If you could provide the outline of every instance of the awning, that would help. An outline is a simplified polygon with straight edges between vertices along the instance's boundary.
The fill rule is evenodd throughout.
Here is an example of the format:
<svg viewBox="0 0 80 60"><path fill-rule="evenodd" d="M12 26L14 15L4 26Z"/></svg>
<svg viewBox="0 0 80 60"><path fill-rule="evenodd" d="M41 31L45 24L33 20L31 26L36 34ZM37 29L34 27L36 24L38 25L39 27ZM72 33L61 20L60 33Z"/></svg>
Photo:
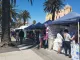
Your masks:
<svg viewBox="0 0 80 60"><path fill-rule="evenodd" d="M77 23L79 21L80 23L80 14L74 12L70 12L70 13L56 20L51 23L54 24L62 24L73 23Z"/></svg>

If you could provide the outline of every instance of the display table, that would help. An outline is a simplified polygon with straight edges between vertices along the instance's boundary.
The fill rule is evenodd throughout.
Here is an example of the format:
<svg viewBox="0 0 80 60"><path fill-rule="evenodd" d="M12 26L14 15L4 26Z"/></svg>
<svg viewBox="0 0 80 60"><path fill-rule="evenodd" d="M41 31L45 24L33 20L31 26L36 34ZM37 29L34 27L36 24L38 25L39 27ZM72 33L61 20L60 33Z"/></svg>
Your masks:
<svg viewBox="0 0 80 60"><path fill-rule="evenodd" d="M80 58L80 49L78 48L80 48L79 44L75 44L73 43L71 47L71 50L72 60L79 60Z"/></svg>

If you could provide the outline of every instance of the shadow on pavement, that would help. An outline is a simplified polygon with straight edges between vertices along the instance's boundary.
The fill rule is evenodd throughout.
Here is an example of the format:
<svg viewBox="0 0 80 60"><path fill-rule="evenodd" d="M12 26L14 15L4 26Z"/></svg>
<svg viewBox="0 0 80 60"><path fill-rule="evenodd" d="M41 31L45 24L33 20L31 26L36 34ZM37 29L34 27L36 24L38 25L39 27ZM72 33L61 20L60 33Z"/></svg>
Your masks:
<svg viewBox="0 0 80 60"><path fill-rule="evenodd" d="M11 42L17 46L13 46L3 47L1 48L0 46L0 53L10 52L14 51L18 51L23 50L34 48L36 45L34 41L29 39L26 40L25 41L24 39L23 44L18 43L20 42L16 43L15 39L14 41Z"/></svg>
<svg viewBox="0 0 80 60"><path fill-rule="evenodd" d="M29 49L33 48L37 45L36 42L30 39L26 39L28 40L25 40L24 39L23 44L19 45L18 43L17 47L22 50Z"/></svg>
<svg viewBox="0 0 80 60"><path fill-rule="evenodd" d="M10 52L15 51L21 51L17 48L11 47L3 47L1 48L0 46L0 53Z"/></svg>

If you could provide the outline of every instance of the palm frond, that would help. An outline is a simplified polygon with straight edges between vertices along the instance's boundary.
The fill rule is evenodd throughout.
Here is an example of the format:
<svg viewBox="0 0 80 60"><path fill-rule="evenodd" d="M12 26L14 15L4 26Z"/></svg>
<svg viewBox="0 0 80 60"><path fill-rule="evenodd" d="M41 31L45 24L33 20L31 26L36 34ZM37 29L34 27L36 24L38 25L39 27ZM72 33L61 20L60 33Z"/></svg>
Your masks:
<svg viewBox="0 0 80 60"><path fill-rule="evenodd" d="M25 23L27 19L27 22L30 17L31 19L30 14L27 10L25 10L23 11L19 14L19 17L21 20L22 18Z"/></svg>
<svg viewBox="0 0 80 60"><path fill-rule="evenodd" d="M11 4L15 6L16 4L16 0L11 0Z"/></svg>
<svg viewBox="0 0 80 60"><path fill-rule="evenodd" d="M33 4L33 0L29 0L27 1L31 3L32 6Z"/></svg>
<svg viewBox="0 0 80 60"><path fill-rule="evenodd" d="M43 7L44 5L44 11L47 12L51 12L52 13L54 9L55 11L58 10L64 6L63 1L64 0L48 0L44 3Z"/></svg>
<svg viewBox="0 0 80 60"><path fill-rule="evenodd" d="M47 0L46 2L45 0L43 7L44 5L44 11L52 14L52 19L54 20L56 10L57 11L58 11L64 6L63 1L64 0Z"/></svg>

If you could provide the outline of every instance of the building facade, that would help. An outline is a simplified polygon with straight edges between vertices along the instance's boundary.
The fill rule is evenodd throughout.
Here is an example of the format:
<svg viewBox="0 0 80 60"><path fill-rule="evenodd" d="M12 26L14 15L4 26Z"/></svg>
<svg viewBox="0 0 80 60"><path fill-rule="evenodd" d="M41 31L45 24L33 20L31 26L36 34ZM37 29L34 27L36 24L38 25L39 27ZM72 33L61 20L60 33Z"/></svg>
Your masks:
<svg viewBox="0 0 80 60"><path fill-rule="evenodd" d="M72 10L71 6L67 4L67 6L66 4L64 8L60 10L55 12L55 16L54 20L58 19L63 16L71 12ZM51 20L52 20L52 14L51 13L47 13L46 16L46 20L45 18L46 21Z"/></svg>

